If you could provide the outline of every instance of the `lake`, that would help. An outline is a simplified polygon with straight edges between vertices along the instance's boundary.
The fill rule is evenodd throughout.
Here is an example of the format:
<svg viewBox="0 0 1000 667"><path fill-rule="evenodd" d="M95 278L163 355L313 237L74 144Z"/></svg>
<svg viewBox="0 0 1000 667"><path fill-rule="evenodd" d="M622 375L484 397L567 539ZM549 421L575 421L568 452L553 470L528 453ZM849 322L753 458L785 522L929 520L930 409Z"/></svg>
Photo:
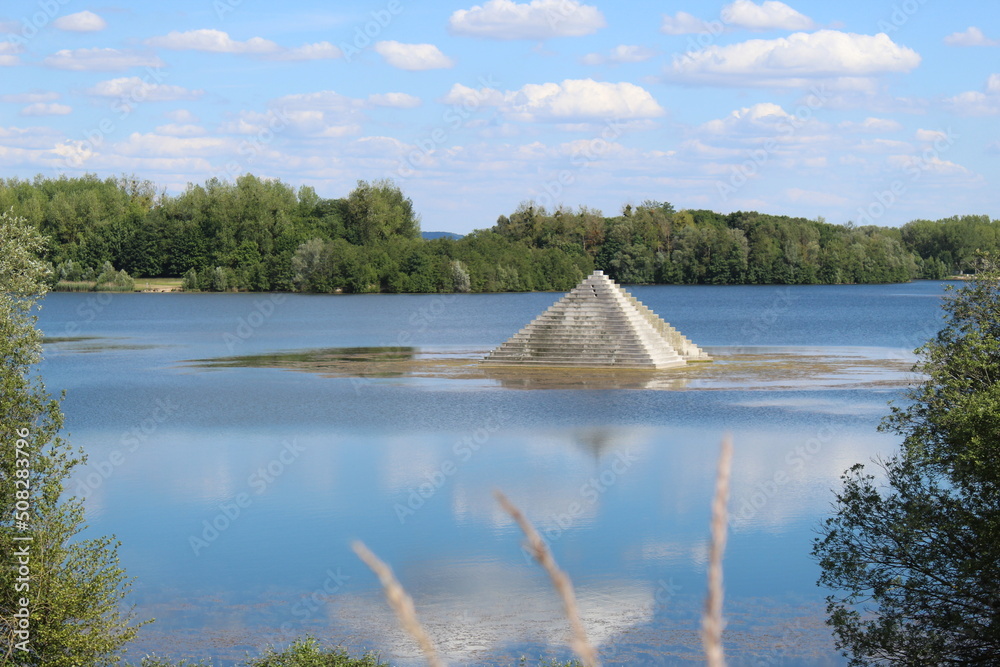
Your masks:
<svg viewBox="0 0 1000 667"><path fill-rule="evenodd" d="M156 617L127 654L136 662L145 652L235 665L250 651L306 634L354 649L372 648L397 665L422 664L414 646L397 628L375 579L349 548L359 538L394 568L433 639L451 664L512 664L520 656L568 658L566 622L545 573L526 557L518 528L492 498L499 488L537 525L575 585L584 621L606 664L665 665L700 662L699 617L704 596L710 503L720 440L729 431L735 444L725 571L726 651L732 665L844 665L832 645L810 546L844 469L895 449L898 439L875 430L890 401L901 397L915 349L939 329L944 282L917 282L903 285L762 287L652 286L629 288L633 294L717 359L679 374L578 383L563 375L527 378L483 372L472 363L524 326L561 295L549 293L479 295L49 294L38 320L48 338L41 371L49 391L65 390L66 431L90 459L74 476L70 490L84 498L90 530L120 538L122 563L136 580L133 597L140 618Z"/></svg>

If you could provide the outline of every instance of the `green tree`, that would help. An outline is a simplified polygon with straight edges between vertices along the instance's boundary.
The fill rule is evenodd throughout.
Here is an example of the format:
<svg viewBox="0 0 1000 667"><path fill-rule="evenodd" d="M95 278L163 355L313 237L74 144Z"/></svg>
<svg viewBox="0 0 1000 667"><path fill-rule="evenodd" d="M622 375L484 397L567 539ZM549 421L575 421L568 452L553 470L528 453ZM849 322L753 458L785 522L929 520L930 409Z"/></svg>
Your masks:
<svg viewBox="0 0 1000 667"><path fill-rule="evenodd" d="M394 182L388 179L382 179L373 182L359 181L356 188L349 194L346 204L347 216L345 224L348 241L358 245L364 245L375 241L388 240L394 237L417 238L420 231L419 220L414 211L412 201L406 197Z"/></svg>
<svg viewBox="0 0 1000 667"><path fill-rule="evenodd" d="M880 428L904 436L900 453L879 462L884 481L855 464L843 477L843 487L836 495L835 514L826 521L812 551L822 567L820 583L837 591L827 597L829 618L839 646L855 665L886 664L994 664L1000 650L1000 449L995 445L1000 439L1000 275L993 268L980 274L945 303L946 324L936 337L920 349L921 360L916 368L928 378L908 393L909 405L895 406Z"/></svg>
<svg viewBox="0 0 1000 667"><path fill-rule="evenodd" d="M64 486L73 468L83 461L83 456L57 435L64 422L58 401L50 398L32 367L41 359L41 332L35 327L37 302L46 290L46 266L39 258L44 250L44 239L35 227L23 219L4 212L0 217L0 440L0 560L0 664L61 667L117 664L117 653L137 632L132 611L121 607L131 585L117 559L117 542L111 537L83 538L84 510L80 500L63 498Z"/></svg>

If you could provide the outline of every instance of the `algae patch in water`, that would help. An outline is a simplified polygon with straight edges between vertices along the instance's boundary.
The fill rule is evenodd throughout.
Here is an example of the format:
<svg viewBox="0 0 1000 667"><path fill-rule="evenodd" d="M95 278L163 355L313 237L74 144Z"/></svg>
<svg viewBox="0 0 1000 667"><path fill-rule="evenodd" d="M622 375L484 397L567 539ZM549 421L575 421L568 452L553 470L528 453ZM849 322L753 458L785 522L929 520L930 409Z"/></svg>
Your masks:
<svg viewBox="0 0 1000 667"><path fill-rule="evenodd" d="M912 360L843 349L826 354L822 349L772 348L710 348L715 363L691 363L681 367L659 370L584 369L492 367L480 363L486 350L430 350L411 347L344 347L314 349L192 360L188 363L205 369L264 368L310 373L333 378L392 378L433 379L518 389L544 389L755 390L773 390L907 386L919 378L911 372Z"/></svg>

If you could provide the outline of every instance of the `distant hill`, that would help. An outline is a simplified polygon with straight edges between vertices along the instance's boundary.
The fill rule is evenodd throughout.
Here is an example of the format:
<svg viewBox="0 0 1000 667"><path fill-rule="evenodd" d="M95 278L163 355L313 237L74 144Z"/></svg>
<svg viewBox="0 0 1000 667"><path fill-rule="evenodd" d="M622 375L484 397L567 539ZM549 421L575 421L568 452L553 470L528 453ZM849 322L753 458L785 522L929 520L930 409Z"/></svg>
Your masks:
<svg viewBox="0 0 1000 667"><path fill-rule="evenodd" d="M422 238L426 240L432 240L440 238L459 239L463 237L463 235L450 232L433 231L429 232L421 232Z"/></svg>

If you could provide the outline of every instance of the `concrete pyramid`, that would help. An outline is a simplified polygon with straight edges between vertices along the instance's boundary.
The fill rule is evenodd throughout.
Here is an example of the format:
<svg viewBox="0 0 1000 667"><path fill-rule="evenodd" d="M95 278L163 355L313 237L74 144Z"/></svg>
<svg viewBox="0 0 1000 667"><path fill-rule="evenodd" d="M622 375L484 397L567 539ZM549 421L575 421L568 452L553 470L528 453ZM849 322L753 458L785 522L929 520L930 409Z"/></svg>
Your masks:
<svg viewBox="0 0 1000 667"><path fill-rule="evenodd" d="M709 361L708 355L613 281L597 270L520 331L483 359L486 365L516 365L550 367L659 369L683 365L688 361Z"/></svg>

